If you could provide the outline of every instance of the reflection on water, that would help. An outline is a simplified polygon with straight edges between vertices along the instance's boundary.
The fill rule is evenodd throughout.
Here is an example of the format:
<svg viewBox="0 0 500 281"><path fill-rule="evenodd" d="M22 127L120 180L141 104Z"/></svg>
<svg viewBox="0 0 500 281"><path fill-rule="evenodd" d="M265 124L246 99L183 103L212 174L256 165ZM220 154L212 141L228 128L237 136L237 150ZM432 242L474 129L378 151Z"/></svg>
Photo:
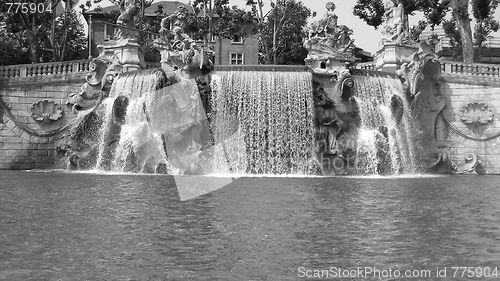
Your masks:
<svg viewBox="0 0 500 281"><path fill-rule="evenodd" d="M242 178L221 189L196 199L181 202L172 176L102 175L81 173L0 171L0 280L300 280L298 268L317 269L371 267L382 269L433 269L447 266L500 267L500 195L497 176L484 176L389 178ZM452 272L450 267L447 280L468 280L450 277Z"/></svg>

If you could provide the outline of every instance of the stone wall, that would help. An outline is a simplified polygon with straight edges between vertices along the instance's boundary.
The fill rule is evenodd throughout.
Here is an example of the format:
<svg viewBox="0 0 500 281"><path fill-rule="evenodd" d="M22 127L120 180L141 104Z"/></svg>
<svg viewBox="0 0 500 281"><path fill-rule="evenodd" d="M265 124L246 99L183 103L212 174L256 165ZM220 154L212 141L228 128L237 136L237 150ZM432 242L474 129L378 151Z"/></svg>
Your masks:
<svg viewBox="0 0 500 281"><path fill-rule="evenodd" d="M56 151L56 142L66 128L67 121L73 117L72 109L65 105L69 93L78 92L85 80L85 75L81 73L58 74L0 80L0 117L0 169L30 169L65 168L65 164L61 160ZM44 119L44 112L47 114ZM40 121L35 120L37 117Z"/></svg>
<svg viewBox="0 0 500 281"><path fill-rule="evenodd" d="M465 164L465 157L470 153L476 155L478 160L481 161L486 173L495 174L500 174L500 79L499 75L491 76L443 73L439 87L440 92L446 100L446 106L437 120L437 136L438 144L448 150L454 163L459 166Z"/></svg>

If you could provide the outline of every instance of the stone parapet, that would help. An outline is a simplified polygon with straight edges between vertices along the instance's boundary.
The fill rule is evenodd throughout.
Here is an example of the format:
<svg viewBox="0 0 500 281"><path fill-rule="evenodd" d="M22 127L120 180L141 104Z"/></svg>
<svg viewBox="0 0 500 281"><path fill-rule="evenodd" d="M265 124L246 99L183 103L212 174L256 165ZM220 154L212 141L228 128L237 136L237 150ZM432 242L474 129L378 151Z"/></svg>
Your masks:
<svg viewBox="0 0 500 281"><path fill-rule="evenodd" d="M458 166L467 164L466 156L474 155L484 168L484 172L490 174L500 174L500 76L483 75L478 72L478 66L485 66L478 64L472 65L453 63L454 67L458 66L467 66L464 71L443 74L439 87L439 91L446 101L446 106L437 120L436 134L439 145L447 149L454 163ZM447 68L449 64L443 64L442 67ZM472 72L475 68L476 72Z"/></svg>
<svg viewBox="0 0 500 281"><path fill-rule="evenodd" d="M41 77L57 75L61 75L71 73L84 73L89 71L89 66L90 60L77 60L75 61L51 62L47 63L27 64L16 65L0 66L0 79L14 79L36 77Z"/></svg>
<svg viewBox="0 0 500 281"><path fill-rule="evenodd" d="M460 62L445 61L441 63L442 71L445 73L462 75L475 76L498 77L500 77L500 65L496 64L480 64L476 63L468 64Z"/></svg>
<svg viewBox="0 0 500 281"><path fill-rule="evenodd" d="M57 168L60 159L56 150L56 142L60 136L67 128L68 119L74 117L71 109L66 106L66 99L71 92L78 92L85 79L85 73L62 73L43 76L20 77L0 80L0 169L34 169ZM36 114L53 114L48 107L38 108L36 112L34 108L41 101L45 101L60 108L61 117L49 119L45 122L36 121Z"/></svg>

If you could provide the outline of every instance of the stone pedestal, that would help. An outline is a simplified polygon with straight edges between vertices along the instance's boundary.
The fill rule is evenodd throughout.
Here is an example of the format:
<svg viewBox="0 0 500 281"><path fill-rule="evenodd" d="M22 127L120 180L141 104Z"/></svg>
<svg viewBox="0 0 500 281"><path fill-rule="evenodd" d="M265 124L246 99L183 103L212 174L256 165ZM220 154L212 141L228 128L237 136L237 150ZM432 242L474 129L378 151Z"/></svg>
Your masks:
<svg viewBox="0 0 500 281"><path fill-rule="evenodd" d="M145 69L146 67L144 59L144 53L136 41L137 40L125 39L115 41L113 40L106 42L103 45L105 51L109 53L113 53L119 60L122 65L123 72L126 72L138 70L142 68Z"/></svg>
<svg viewBox="0 0 500 281"><path fill-rule="evenodd" d="M381 49L375 54L376 68L378 70L394 73L404 63L410 63L413 59L413 54L419 50L419 45L415 43L405 43L385 42Z"/></svg>

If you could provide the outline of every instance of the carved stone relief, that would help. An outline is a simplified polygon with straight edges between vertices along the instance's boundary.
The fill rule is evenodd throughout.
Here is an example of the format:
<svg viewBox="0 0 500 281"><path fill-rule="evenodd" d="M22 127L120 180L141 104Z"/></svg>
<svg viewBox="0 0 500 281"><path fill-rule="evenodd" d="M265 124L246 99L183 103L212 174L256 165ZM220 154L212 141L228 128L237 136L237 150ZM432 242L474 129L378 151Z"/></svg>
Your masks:
<svg viewBox="0 0 500 281"><path fill-rule="evenodd" d="M484 103L475 102L471 102L463 106L460 110L460 118L462 122L469 125L473 125L477 126L486 124L493 121L494 114L492 109L488 105Z"/></svg>
<svg viewBox="0 0 500 281"><path fill-rule="evenodd" d="M30 108L32 117L37 121L46 124L55 121L59 120L63 116L63 112L59 104L49 100L44 99L36 102L32 104Z"/></svg>
<svg viewBox="0 0 500 281"><path fill-rule="evenodd" d="M475 154L470 152L471 153L467 153L464 157L465 163L461 165L455 165L455 173L463 174L464 173L472 173L474 172L480 175L486 174L485 173L484 166L482 162L483 161L478 160L478 158Z"/></svg>
<svg viewBox="0 0 500 281"><path fill-rule="evenodd" d="M66 102L66 105L72 107L72 111L76 114L79 110L85 110L96 106L99 102L101 98L106 97L110 90L112 83L114 80L115 76L122 72L122 66L118 58L110 51L105 49L101 46L99 46L100 55L92 60L89 65L90 71L86 77L86 83L83 84L78 93L70 93Z"/></svg>

